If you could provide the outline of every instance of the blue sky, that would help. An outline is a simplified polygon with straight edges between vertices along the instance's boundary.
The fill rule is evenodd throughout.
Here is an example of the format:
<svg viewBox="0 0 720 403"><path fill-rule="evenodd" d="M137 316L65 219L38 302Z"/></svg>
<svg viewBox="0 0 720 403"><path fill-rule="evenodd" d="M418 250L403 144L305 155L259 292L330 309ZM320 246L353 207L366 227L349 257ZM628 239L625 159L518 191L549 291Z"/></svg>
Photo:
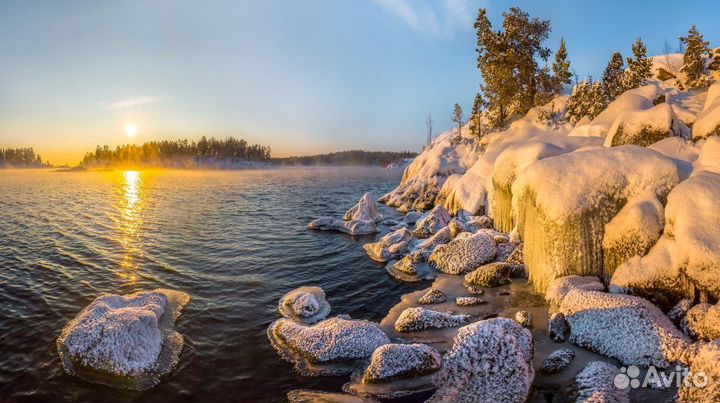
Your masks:
<svg viewBox="0 0 720 403"><path fill-rule="evenodd" d="M123 1L16 1L0 2L0 146L33 146L56 163L76 163L85 151L99 144L119 145L129 141L123 130L127 122L138 125L137 142L154 139L232 135L269 146L279 156L359 148L373 150L417 150L424 140L424 117L432 111L437 133L448 127L454 102L469 110L480 79L475 66L475 34L472 27L478 7L487 7L493 24L500 26L502 12L516 4L534 16L552 20L552 33L547 45L554 49L564 35L573 67L581 75L599 76L614 49L627 54L634 38L641 35L651 53L660 53L666 38L675 49L678 39L694 22L713 46L718 46L720 3L695 1L656 1L643 3L632 1L469 1L459 0L415 1L405 0Z"/></svg>

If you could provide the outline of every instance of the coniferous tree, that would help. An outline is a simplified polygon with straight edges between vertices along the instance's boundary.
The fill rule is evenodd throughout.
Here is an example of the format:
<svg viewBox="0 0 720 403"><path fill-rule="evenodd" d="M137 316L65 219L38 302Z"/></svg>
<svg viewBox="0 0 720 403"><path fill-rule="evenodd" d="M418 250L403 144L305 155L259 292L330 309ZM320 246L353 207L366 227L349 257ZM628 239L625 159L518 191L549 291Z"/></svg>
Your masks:
<svg viewBox="0 0 720 403"><path fill-rule="evenodd" d="M555 61L553 62L552 69L554 77L557 83L557 89L556 93L559 93L562 89L562 85L571 83L572 74L570 71L570 63L567 59L567 52L564 38L561 38L560 45L555 55Z"/></svg>
<svg viewBox="0 0 720 403"><path fill-rule="evenodd" d="M615 51L604 72L602 82L603 89L605 96L610 102L622 93L624 89L623 85L624 65L622 53Z"/></svg>
<svg viewBox="0 0 720 403"><path fill-rule="evenodd" d="M483 134L482 119L481 110L486 104L482 97L480 93L476 94L471 112L469 128L472 136L476 138L481 138Z"/></svg>
<svg viewBox="0 0 720 403"><path fill-rule="evenodd" d="M719 71L720 73L720 48L716 48L714 52L714 56L711 63L709 64L708 69L708 70L715 71Z"/></svg>
<svg viewBox="0 0 720 403"><path fill-rule="evenodd" d="M652 77L652 73L651 69L652 63L647 57L647 49L641 38L638 37L632 48L634 58L627 57L627 62L628 68L625 75L625 90L636 88L645 84L648 79Z"/></svg>
<svg viewBox="0 0 720 403"><path fill-rule="evenodd" d="M427 136L426 141L426 147L429 147L432 143L433 123L433 121L431 113L429 113L426 119L426 125L427 133L426 131Z"/></svg>
<svg viewBox="0 0 720 403"><path fill-rule="evenodd" d="M576 123L581 119L585 117L593 119L603 111L607 105L607 101L605 97L605 92L602 83L598 81L593 83L589 79L582 81L574 87L573 92L566 106L566 113L569 119L572 123Z"/></svg>
<svg viewBox="0 0 720 403"><path fill-rule="evenodd" d="M709 42L703 40L703 35L701 35L694 24L685 37L680 37L680 41L685 45L686 50L683 57L683 66L681 70L686 76L685 84L690 88L702 88L708 86L710 83L709 77L704 74L705 66L705 56L710 54Z"/></svg>
<svg viewBox="0 0 720 403"><path fill-rule="evenodd" d="M459 141L461 137L461 132L463 120L463 113L462 109L460 105L456 103L454 107L452 118L453 124L454 122L457 126L458 130L456 138L456 141Z"/></svg>

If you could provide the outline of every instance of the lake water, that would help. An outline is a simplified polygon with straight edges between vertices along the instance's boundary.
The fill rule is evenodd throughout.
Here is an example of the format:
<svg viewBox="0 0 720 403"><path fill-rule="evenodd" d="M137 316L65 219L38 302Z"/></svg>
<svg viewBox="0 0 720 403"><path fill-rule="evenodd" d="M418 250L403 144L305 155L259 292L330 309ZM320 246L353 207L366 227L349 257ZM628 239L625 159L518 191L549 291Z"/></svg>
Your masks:
<svg viewBox="0 0 720 403"><path fill-rule="evenodd" d="M333 313L380 321L402 294L429 286L397 283L365 255L361 245L380 236L352 237L342 234L307 230L306 223L321 215L341 216L366 190L381 196L399 182L402 172L368 168L301 168L247 171L122 171L102 172L0 171L0 401L191 401L280 402L290 389L305 388L338 391L347 378L306 378L296 375L289 364L281 360L267 341L266 326L277 318L277 300L286 292L304 284L324 287ZM55 341L64 325L97 296L104 293L128 293L162 287L185 291L192 297L175 327L186 339L178 368L156 388L141 392L125 391L89 383L64 373L58 358ZM394 210L380 206L385 216L400 217Z"/></svg>

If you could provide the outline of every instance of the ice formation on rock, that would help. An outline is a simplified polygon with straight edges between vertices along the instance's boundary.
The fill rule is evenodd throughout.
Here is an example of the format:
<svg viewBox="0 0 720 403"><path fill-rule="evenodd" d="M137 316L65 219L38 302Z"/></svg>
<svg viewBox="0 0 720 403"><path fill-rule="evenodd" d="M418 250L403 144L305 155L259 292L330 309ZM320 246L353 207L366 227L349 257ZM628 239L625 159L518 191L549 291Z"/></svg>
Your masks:
<svg viewBox="0 0 720 403"><path fill-rule="evenodd" d="M510 257L511 257L518 247L519 246L515 244L510 242L504 242L496 244L496 251L495 262L507 262Z"/></svg>
<svg viewBox="0 0 720 403"><path fill-rule="evenodd" d="M374 221L370 220L359 220L345 221L336 219L332 217L321 217L315 220L314 220L308 224L308 228L318 230L327 230L344 232L353 235L367 235L377 233L378 231L377 227Z"/></svg>
<svg viewBox="0 0 720 403"><path fill-rule="evenodd" d="M268 335L273 345L283 359L296 364L296 368L302 372L303 360L312 363L325 363L357 359L369 357L377 347L390 342L387 336L376 323L362 320L352 320L339 317L334 317L310 326L283 318L272 323L268 329Z"/></svg>
<svg viewBox="0 0 720 403"><path fill-rule="evenodd" d="M585 367L576 377L571 388L570 398L576 403L630 403L629 391L629 387L621 389L615 386L615 377L620 374L619 369L613 365L602 361L594 361L587 364Z"/></svg>
<svg viewBox="0 0 720 403"><path fill-rule="evenodd" d="M530 313L526 311L520 311L516 312L514 318L517 323L524 327L532 327L532 317Z"/></svg>
<svg viewBox="0 0 720 403"><path fill-rule="evenodd" d="M712 135L720 135L720 82L717 82L708 89L705 105L703 110L694 121L692 133L693 140L705 138Z"/></svg>
<svg viewBox="0 0 720 403"><path fill-rule="evenodd" d="M118 295L104 295L97 298L65 326L57 340L57 347L63 366L68 373L81 375L92 381L107 382L117 386L141 390L155 386L162 376L170 372L177 363L183 346L183 337L173 329L182 309L189 302L189 296L182 292L163 289L150 291L133 293L126 296Z"/></svg>
<svg viewBox="0 0 720 403"><path fill-rule="evenodd" d="M561 312L556 312L551 314L548 325L548 332L551 339L556 342L565 342L567 338L569 331L569 326L565 317Z"/></svg>
<svg viewBox="0 0 720 403"><path fill-rule="evenodd" d="M666 369L673 361L685 362L689 359L685 354L690 342L655 305L641 298L627 295L618 295L595 291L587 291L575 288L568 292L562 300L559 311L565 315L571 330L570 342L607 356L617 359L625 365L654 366Z"/></svg>
<svg viewBox="0 0 720 403"><path fill-rule="evenodd" d="M679 181L677 166L672 160L657 152L637 146L626 145L612 148L597 148L577 151L541 160L524 169L513 184L513 213L516 218L518 230L524 241L524 257L530 280L538 291L544 292L552 279L570 274L603 276L602 245L605 225L618 213L628 200L653 197L662 200Z"/></svg>
<svg viewBox="0 0 720 403"><path fill-rule="evenodd" d="M551 308L558 308L568 292L574 289L578 289L590 291L604 291L605 289L604 285L599 281L598 277L592 276L584 276L570 275L553 280L550 284L545 294L545 299L551 306Z"/></svg>
<svg viewBox="0 0 720 403"><path fill-rule="evenodd" d="M417 245L416 251L420 253L424 256L424 261L427 261L437 246L445 244L452 240L452 230L448 227L444 227L430 237L426 239Z"/></svg>
<svg viewBox="0 0 720 403"><path fill-rule="evenodd" d="M681 322L686 316L688 311L692 308L693 304L691 300L687 299L681 299L668 313L668 318L674 323L679 326Z"/></svg>
<svg viewBox="0 0 720 403"><path fill-rule="evenodd" d="M493 229L493 220L483 214L482 216L472 216L467 219L465 223L466 230L470 232L476 232L481 229Z"/></svg>
<svg viewBox="0 0 720 403"><path fill-rule="evenodd" d="M720 372L720 339L715 341L701 345L690 366L690 374L687 386L684 382L680 389L678 395L678 401L684 403L703 403L720 401Z"/></svg>
<svg viewBox="0 0 720 403"><path fill-rule="evenodd" d="M360 199L356 205L351 208L345 213L344 218L345 221L349 221L362 220L378 222L382 221L383 217L379 211L372 193L366 192Z"/></svg>
<svg viewBox="0 0 720 403"><path fill-rule="evenodd" d="M436 247L429 260L439 271L450 274L462 274L491 261L495 258L496 252L496 245L494 240L485 234L477 233L466 237L455 239L447 244Z"/></svg>
<svg viewBox="0 0 720 403"><path fill-rule="evenodd" d="M342 393L318 391L306 390L293 390L287 393L287 398L289 403L379 403L379 401L372 398L355 396Z"/></svg>
<svg viewBox="0 0 720 403"><path fill-rule="evenodd" d="M649 109L637 111L627 111L618 116L610 129L608 134L605 138L604 146L609 147L630 144L646 147L656 142L668 137L683 137L689 130L681 120L676 116L669 102L664 102Z"/></svg>
<svg viewBox="0 0 720 403"><path fill-rule="evenodd" d="M440 290L432 288L418 300L418 303L423 304L437 304L445 302L447 300L447 296Z"/></svg>
<svg viewBox="0 0 720 403"><path fill-rule="evenodd" d="M411 211L406 214L404 218L405 222L409 225L414 225L422 216L422 214L417 212Z"/></svg>
<svg viewBox="0 0 720 403"><path fill-rule="evenodd" d="M420 331L432 329L438 329L461 326L469 322L471 316L467 315L454 315L447 313L435 311L419 307L412 307L404 310L400 315L395 323L395 329L399 332L407 332Z"/></svg>
<svg viewBox="0 0 720 403"><path fill-rule="evenodd" d="M401 228L382 237L378 242L364 244L363 248L370 257L372 259L379 262L386 262L408 252L412 246L413 237L411 232L405 228Z"/></svg>
<svg viewBox="0 0 720 403"><path fill-rule="evenodd" d="M485 302L482 298L473 296L466 296L464 297L456 297L456 305L465 307L468 306L474 306L479 305L485 303Z"/></svg>
<svg viewBox="0 0 720 403"><path fill-rule="evenodd" d="M681 326L684 331L692 337L700 340L711 341L720 338L720 306L706 303L700 303L687 311L685 316L681 320Z"/></svg>
<svg viewBox="0 0 720 403"><path fill-rule="evenodd" d="M416 222L416 226L414 231L414 235L421 238L428 237L437 232L448 225L451 220L450 216L446 209L442 205L438 205L424 215Z"/></svg>
<svg viewBox="0 0 720 403"><path fill-rule="evenodd" d="M556 373L561 371L568 367L574 358L575 354L572 349L564 348L555 351L549 355L543 362L542 367L543 371L547 373Z"/></svg>
<svg viewBox="0 0 720 403"><path fill-rule="evenodd" d="M284 295L280 300L278 307L279 312L285 317L307 323L313 323L325 319L330 311L330 304L326 301L324 291L319 287L310 287L304 286L291 291Z"/></svg>
<svg viewBox="0 0 720 403"><path fill-rule="evenodd" d="M426 375L435 372L441 368L441 357L438 351L428 345L422 344L387 344L376 349L372 355L372 359L363 376L363 382L368 383L378 383L401 378L416 377Z"/></svg>
<svg viewBox="0 0 720 403"><path fill-rule="evenodd" d="M532 364L534 345L531 332L509 319L503 318L495 318L477 322L461 328L455 337L452 349L447 352L443 359L443 368L438 377L436 393L429 399L427 403L473 403L477 402L520 403L526 400L534 378L534 372Z"/></svg>
<svg viewBox="0 0 720 403"><path fill-rule="evenodd" d="M510 283L509 274L510 276L511 265L503 262L496 262L481 266L473 271L465 275L464 280L464 285L472 292L476 292L481 290L481 287L491 288L496 287Z"/></svg>

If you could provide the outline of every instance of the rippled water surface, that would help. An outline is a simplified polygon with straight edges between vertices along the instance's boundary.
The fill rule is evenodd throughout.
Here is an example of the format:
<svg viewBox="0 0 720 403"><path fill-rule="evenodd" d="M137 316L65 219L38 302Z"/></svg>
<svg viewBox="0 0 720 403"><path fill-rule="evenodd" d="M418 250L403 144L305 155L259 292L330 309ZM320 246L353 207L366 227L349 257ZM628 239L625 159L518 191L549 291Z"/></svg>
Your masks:
<svg viewBox="0 0 720 403"><path fill-rule="evenodd" d="M285 292L302 285L319 285L325 289L334 314L346 313L356 318L380 321L403 293L426 286L397 284L363 253L362 245L380 236L352 237L343 234L309 231L305 225L319 215L341 216L366 190L380 195L396 185L402 172L354 168L316 168L218 172L172 171L124 171L71 173L44 171L0 171L0 397L4 401L208 401L283 402L287 391L298 388L338 390L347 378L304 378L294 374L290 365L280 360L267 341L266 328L277 316L277 301ZM176 325L186 342L178 368L162 384L145 392L128 392L88 383L63 373L54 342L64 325L97 296L104 293L127 293L160 287L185 291L193 297ZM385 216L398 217L396 211L380 206Z"/></svg>

